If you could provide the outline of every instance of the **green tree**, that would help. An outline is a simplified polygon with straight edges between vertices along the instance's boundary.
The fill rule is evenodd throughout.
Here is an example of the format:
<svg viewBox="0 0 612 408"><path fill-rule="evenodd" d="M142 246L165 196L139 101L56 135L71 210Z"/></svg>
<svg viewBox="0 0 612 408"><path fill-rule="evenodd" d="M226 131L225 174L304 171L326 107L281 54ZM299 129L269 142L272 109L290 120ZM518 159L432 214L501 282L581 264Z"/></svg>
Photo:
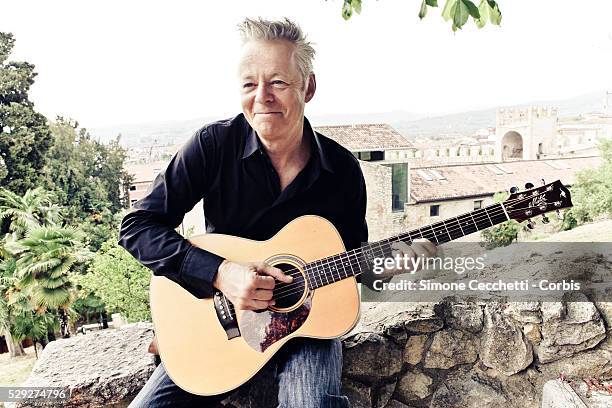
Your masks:
<svg viewBox="0 0 612 408"><path fill-rule="evenodd" d="M62 222L60 207L53 203L54 196L38 188L27 191L22 197L5 189L0 189L0 218L2 229L7 232L0 241L0 275L3 279L0 295L5 299L13 299L5 304L7 312L2 315L6 318L3 327L5 332L10 331L16 340L27 336L46 344L46 336L50 340L54 340L56 327L61 324L63 334L67 333L68 316L75 314L70 307L75 295L69 274L79 269L91 254L83 247L86 242L84 234L74 228L62 228L58 226ZM45 324L47 329L46 335L41 337L39 329ZM107 232L102 235L106 237L111 232Z"/></svg>
<svg viewBox="0 0 612 408"><path fill-rule="evenodd" d="M22 289L15 286L8 293L7 299L11 317L11 326L10 331L12 338L20 342L26 338L31 338L34 343L36 352L36 343L41 343L43 347L46 346L49 333L55 332L59 326L59 321L56 315L48 312L43 308L38 308L33 305L30 288Z"/></svg>
<svg viewBox="0 0 612 408"><path fill-rule="evenodd" d="M39 187L26 191L24 195L17 194L6 189L0 187L0 232L9 232L14 233L16 238L23 238L29 229L41 226L48 226L55 225L59 222L60 216L60 207L53 202L55 198L52 194Z"/></svg>
<svg viewBox="0 0 612 408"><path fill-rule="evenodd" d="M522 228L518 222L514 220L509 220L500 224L499 224L486 229L481 232L481 236L483 239L485 248L490 249L502 246L507 246L518 239L518 235ZM497 193L494 197L494 202L502 202L508 197L508 193Z"/></svg>
<svg viewBox="0 0 612 408"><path fill-rule="evenodd" d="M107 144L96 142L100 155L99 164L95 169L93 176L99 178L107 192L110 212L115 213L125 209L129 208L129 187L132 183L134 177L125 170L124 165L127 158L127 150L120 145L120 136L118 136Z"/></svg>
<svg viewBox="0 0 612 408"><path fill-rule="evenodd" d="M116 240L114 239L103 244L100 252L95 255L89 267L87 274L76 277L76 282L85 290L94 294L103 300L108 312L121 312L130 322L150 320L150 314L148 298L148 293L151 276L150 270L142 265L127 252L116 244Z"/></svg>
<svg viewBox="0 0 612 408"><path fill-rule="evenodd" d="M16 263L12 257L0 263L0 331L5 337L11 357L25 354L20 342L29 336L35 343L40 342L44 347L47 343L47 336L59 328L59 321L54 314L46 312L45 308L35 307L32 302L31 288L19 288L18 280L15 276Z"/></svg>
<svg viewBox="0 0 612 408"><path fill-rule="evenodd" d="M21 196L6 189L0 188L0 231L5 233L0 240L0 276L2 283L0 290L0 296L5 300L6 312L5 316L7 320L3 322L2 327L9 344L9 350L12 356L22 354L23 350L18 342L25 337L30 337L36 340L42 340L39 332L40 324L33 323L42 321L49 322L54 317L42 316L45 312L37 309L30 302L30 292L18 286L18 280L16 276L16 259L6 247L23 238L33 229L43 226L53 226L60 222L60 208L53 202L54 196L41 188L31 189ZM49 332L44 335L53 339L53 325L47 325ZM13 299L7 303L8 298Z"/></svg>
<svg viewBox="0 0 612 408"><path fill-rule="evenodd" d="M66 312L72 300L70 291L72 284L69 278L69 274L75 264L84 262L92 255L82 246L83 234L74 228L46 227L39 227L29 232L25 237L20 240L6 244L6 249L16 258L16 275L19 280L19 287L33 287L32 294L32 299L36 307L50 308L59 310L61 317Z"/></svg>
<svg viewBox="0 0 612 408"><path fill-rule="evenodd" d="M55 141L49 151L50 159L44 170L45 179L47 188L53 191L58 198L59 204L65 208L64 216L67 223L74 225L81 224L104 216L105 212L115 213L128 206L127 199L127 190L131 181L131 177L123 168L126 152L119 144L118 138L107 145L93 139L85 129L79 127L78 122L58 117L57 121L50 126Z"/></svg>
<svg viewBox="0 0 612 408"><path fill-rule="evenodd" d="M13 34L0 32L0 184L14 192L23 193L28 189L39 185L40 171L45 164L46 154L51 144L51 134L48 127L46 118L34 110L34 105L28 98L28 93L36 75L33 65L26 62L10 62L8 58L14 46Z"/></svg>
<svg viewBox="0 0 612 408"><path fill-rule="evenodd" d="M16 319L16 313L13 304L9 303L9 298L11 294L15 289L16 278L14 278L15 262L13 258L0 262L0 330L6 341L9 351L11 357L19 356L25 354L19 340L13 336L13 326Z"/></svg>
<svg viewBox="0 0 612 408"><path fill-rule="evenodd" d="M447 0L442 10L442 16L445 21L451 21L453 31L460 29L472 18L478 28L482 28L488 23L500 26L502 16L497 2L492 0L481 0L478 6L471 0ZM350 19L354 12L360 15L362 8L362 0L343 0L342 15L345 20ZM426 16L428 9L438 7L438 0L422 0L418 14L419 18L422 19Z"/></svg>
<svg viewBox="0 0 612 408"><path fill-rule="evenodd" d="M90 292L80 288L77 294L77 297L72 307L77 312L80 317L80 323L85 324L89 324L91 320L100 321L103 313L106 313L106 308L102 299Z"/></svg>
<svg viewBox="0 0 612 408"><path fill-rule="evenodd" d="M599 147L602 158L602 163L597 169L588 169L577 173L575 181L570 190L571 190L573 207L565 212L563 223L563 229L571 229L581 224L592 221L598 217L612 217L612 140L600 140Z"/></svg>
<svg viewBox="0 0 612 408"><path fill-rule="evenodd" d="M116 240L118 236L118 232L120 224L127 210L124 210L113 214L107 209L103 209L102 211L92 214L85 222L81 223L80 228L86 237L86 242L90 250L94 252L99 251L103 243L109 240Z"/></svg>

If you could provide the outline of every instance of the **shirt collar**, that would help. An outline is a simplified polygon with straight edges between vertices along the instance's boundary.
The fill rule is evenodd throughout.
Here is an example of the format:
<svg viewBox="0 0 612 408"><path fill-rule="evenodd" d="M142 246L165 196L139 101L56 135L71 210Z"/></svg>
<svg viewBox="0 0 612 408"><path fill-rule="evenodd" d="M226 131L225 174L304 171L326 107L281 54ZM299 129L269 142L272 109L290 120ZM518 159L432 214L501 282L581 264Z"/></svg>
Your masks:
<svg viewBox="0 0 612 408"><path fill-rule="evenodd" d="M311 146L312 152L316 155L321 168L333 173L333 169L332 168L319 138L319 137L312 127L310 123L306 117L304 117L304 135L311 138ZM252 127L248 126L248 128L245 145L242 157L242 159L249 157L258 151L264 152L263 147L255 131Z"/></svg>

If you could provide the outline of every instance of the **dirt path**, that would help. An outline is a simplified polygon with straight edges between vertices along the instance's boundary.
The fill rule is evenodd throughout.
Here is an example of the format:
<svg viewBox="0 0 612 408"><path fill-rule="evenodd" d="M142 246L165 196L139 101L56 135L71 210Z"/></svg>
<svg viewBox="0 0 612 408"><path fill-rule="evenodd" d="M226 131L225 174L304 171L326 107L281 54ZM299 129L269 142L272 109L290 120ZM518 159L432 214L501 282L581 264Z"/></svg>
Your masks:
<svg viewBox="0 0 612 408"><path fill-rule="evenodd" d="M25 349L27 355L10 359L9 353L0 354L0 386L18 385L27 379L32 369L36 359L33 347Z"/></svg>

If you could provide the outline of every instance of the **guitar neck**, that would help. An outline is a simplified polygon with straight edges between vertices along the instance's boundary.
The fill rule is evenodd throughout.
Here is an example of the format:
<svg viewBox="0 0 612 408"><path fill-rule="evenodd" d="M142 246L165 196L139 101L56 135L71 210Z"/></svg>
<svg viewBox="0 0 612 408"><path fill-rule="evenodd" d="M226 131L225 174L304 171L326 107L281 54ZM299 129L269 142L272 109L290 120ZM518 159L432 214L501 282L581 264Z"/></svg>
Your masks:
<svg viewBox="0 0 612 408"><path fill-rule="evenodd" d="M410 244L416 239L425 238L438 245L452 241L462 237L504 222L510 218L502 202L477 210L441 221L401 234L383 240L365 244L361 247L312 262L306 265L305 270L309 287L313 289L327 285L352 276L357 276L364 272L372 269L375 258L384 258L393 256L391 246L392 242L404 242Z"/></svg>

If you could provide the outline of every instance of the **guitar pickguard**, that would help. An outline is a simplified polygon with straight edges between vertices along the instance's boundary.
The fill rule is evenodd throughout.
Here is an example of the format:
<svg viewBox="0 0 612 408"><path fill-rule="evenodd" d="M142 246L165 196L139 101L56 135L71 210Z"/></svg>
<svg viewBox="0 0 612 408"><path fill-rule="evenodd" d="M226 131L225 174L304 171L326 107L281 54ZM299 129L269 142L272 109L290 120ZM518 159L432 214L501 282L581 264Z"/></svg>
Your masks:
<svg viewBox="0 0 612 408"><path fill-rule="evenodd" d="M267 310L258 312L250 311L245 311L242 315L240 321L240 328L242 337L250 347L259 352L263 352L274 343L278 341L299 329L306 320L311 310L311 298L309 297L297 308L288 312L278 312Z"/></svg>

